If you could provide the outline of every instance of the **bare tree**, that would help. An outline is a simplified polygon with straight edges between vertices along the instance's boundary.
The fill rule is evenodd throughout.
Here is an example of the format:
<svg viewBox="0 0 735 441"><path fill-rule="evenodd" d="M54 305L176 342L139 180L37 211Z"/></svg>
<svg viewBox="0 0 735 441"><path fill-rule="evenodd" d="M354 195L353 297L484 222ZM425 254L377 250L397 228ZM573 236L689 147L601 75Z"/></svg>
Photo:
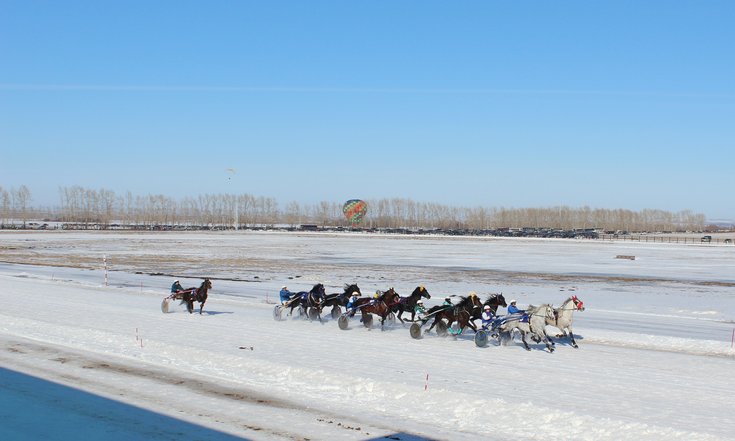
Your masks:
<svg viewBox="0 0 735 441"><path fill-rule="evenodd" d="M17 215L22 219L23 223L23 228L26 228L26 224L28 216L28 204L31 199L31 192L25 185L21 185L18 189L11 188L11 194L12 204L15 211Z"/></svg>

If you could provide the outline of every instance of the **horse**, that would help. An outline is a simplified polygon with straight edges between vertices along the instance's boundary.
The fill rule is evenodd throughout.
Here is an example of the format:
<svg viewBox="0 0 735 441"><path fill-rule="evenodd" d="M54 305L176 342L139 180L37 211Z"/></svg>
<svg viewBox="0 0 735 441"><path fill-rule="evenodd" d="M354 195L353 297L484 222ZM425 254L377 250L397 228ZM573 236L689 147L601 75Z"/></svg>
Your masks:
<svg viewBox="0 0 735 441"><path fill-rule="evenodd" d="M559 308L554 309L554 316L551 318L547 318L546 324L550 325L559 329L562 333L555 336L557 337L570 337L573 348L578 348L573 334L572 325L573 313L575 310L584 311L585 309L584 304L575 294L564 301Z"/></svg>
<svg viewBox="0 0 735 441"><path fill-rule="evenodd" d="M295 294L284 306L290 308L289 315L292 315L294 309L298 306L300 310L308 314L308 318L311 320L317 318L321 324L322 320L320 315L324 304L324 300L326 295L324 285L320 283L314 285L310 292L302 291Z"/></svg>
<svg viewBox="0 0 735 441"><path fill-rule="evenodd" d="M497 293L489 296L482 305L482 309L474 313L471 319L472 323L476 320L480 319L485 306L489 306L493 316L497 316L497 310L499 306L506 307L508 306L506 301L502 293Z"/></svg>
<svg viewBox="0 0 735 441"><path fill-rule="evenodd" d="M525 339L526 334L531 333L534 340L539 342L543 341L550 353L554 351L554 343L547 335L545 329L546 321L550 318L554 318L554 309L548 304L543 304L537 307L529 306L526 314L512 314L501 319L497 327L499 341L503 335L505 339L509 339L513 330L518 329L521 334L522 341L526 350L531 351Z"/></svg>
<svg viewBox="0 0 735 441"><path fill-rule="evenodd" d="M410 311L411 315L410 321L413 322L416 314L415 307L419 299L424 298L429 299L432 297L422 284L421 286L416 287L412 294L405 298L401 298L394 306L393 311L397 314L397 318L403 323L402 314L407 311Z"/></svg>
<svg viewBox="0 0 735 441"><path fill-rule="evenodd" d="M208 297L208 290L212 288L212 284L209 278L205 278L199 288L192 287L180 292L181 296L181 300L180 304L186 303L188 312L193 314L194 304L195 301L200 303L200 309L199 314L202 315L203 307ZM173 298L179 298L178 296Z"/></svg>
<svg viewBox="0 0 735 441"><path fill-rule="evenodd" d="M366 327L370 327L373 318L368 314L377 314L381 319L381 331L384 331L384 323L387 317L392 311L393 306L400 301L400 296L392 287L384 292L376 299L359 299L357 303L357 307L360 311L363 318L361 320Z"/></svg>
<svg viewBox="0 0 735 441"><path fill-rule="evenodd" d="M339 316L341 312L340 307L345 307L347 304L353 292L357 292L359 296L361 293L360 288L355 284L348 285L345 283L344 292L325 295L324 308L331 306L332 308L331 314L333 319Z"/></svg>
<svg viewBox="0 0 735 441"><path fill-rule="evenodd" d="M451 326L454 321L458 321L459 331L457 334L460 334L464 328L468 326L475 332L478 330L472 321L472 317L477 314L482 310L482 304L479 298L473 291L466 297L461 297L460 302L455 305L449 306L440 305L430 308L427 312L426 317L434 316L434 320L429 329L424 332L429 333L433 327L439 323L443 319L447 319L447 326Z"/></svg>

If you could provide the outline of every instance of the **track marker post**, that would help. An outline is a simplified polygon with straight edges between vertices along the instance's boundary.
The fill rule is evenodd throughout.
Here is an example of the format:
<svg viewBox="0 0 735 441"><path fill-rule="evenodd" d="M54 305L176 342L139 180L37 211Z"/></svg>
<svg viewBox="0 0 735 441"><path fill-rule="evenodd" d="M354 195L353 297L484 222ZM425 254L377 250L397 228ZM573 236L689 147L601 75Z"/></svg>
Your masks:
<svg viewBox="0 0 735 441"><path fill-rule="evenodd" d="M106 256L107 255L103 255L104 273L104 278L105 286L108 286L108 270Z"/></svg>
<svg viewBox="0 0 735 441"><path fill-rule="evenodd" d="M424 391L426 391L428 390L429 378L429 374L427 373L425 378Z"/></svg>

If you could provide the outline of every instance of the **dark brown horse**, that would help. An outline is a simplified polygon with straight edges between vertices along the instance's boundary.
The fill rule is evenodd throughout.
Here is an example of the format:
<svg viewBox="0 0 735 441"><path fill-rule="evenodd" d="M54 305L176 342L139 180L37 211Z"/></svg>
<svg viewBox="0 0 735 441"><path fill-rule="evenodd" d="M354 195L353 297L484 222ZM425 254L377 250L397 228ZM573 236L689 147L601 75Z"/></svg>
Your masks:
<svg viewBox="0 0 735 441"><path fill-rule="evenodd" d="M419 299L423 298L430 299L431 297L428 291L423 285L419 285L408 297L400 298L400 301L394 306L393 310L396 314L397 318L403 323L402 314L410 311L411 315L410 321L413 322L416 314L415 307Z"/></svg>
<svg viewBox="0 0 735 441"><path fill-rule="evenodd" d="M433 315L434 321L426 333L430 332L433 327L441 320L446 320L447 327L451 326L453 322L458 321L459 329L458 335L464 328L468 326L476 332L477 329L472 321L472 317L480 311L481 311L483 306L479 298L474 292L466 297L461 297L461 300L456 305L448 306L436 306L427 311L427 316Z"/></svg>
<svg viewBox="0 0 735 441"><path fill-rule="evenodd" d="M192 287L180 292L181 297L174 297L181 299L181 304L186 303L188 312L193 313L195 301L200 303L200 309L199 314L202 314L203 307L208 297L208 290L213 288L210 279L205 278L199 288Z"/></svg>
<svg viewBox="0 0 735 441"><path fill-rule="evenodd" d="M381 319L381 330L384 330L384 323L387 317L392 311L393 306L400 301L400 297L393 288L391 288L381 294L378 298L366 299L359 299L357 304L362 316L361 320L366 327L370 327L372 320L371 314L377 314Z"/></svg>

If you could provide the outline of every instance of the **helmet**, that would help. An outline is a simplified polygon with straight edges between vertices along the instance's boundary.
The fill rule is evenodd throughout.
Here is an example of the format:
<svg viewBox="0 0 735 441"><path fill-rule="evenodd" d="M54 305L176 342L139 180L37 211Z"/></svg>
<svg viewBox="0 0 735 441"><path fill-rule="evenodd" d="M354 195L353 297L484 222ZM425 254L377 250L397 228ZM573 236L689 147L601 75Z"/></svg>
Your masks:
<svg viewBox="0 0 735 441"><path fill-rule="evenodd" d="M471 291L468 295L470 297L476 297L477 295L475 291Z"/></svg>
<svg viewBox="0 0 735 441"><path fill-rule="evenodd" d="M178 283L180 281L177 279L176 278L175 283Z"/></svg>
<svg viewBox="0 0 735 441"><path fill-rule="evenodd" d="M511 299L509 302L509 304L513 304L517 302L517 300L515 299Z"/></svg>
<svg viewBox="0 0 735 441"><path fill-rule="evenodd" d="M353 291L351 295L355 297L360 295L359 294L357 291Z"/></svg>
<svg viewBox="0 0 735 441"><path fill-rule="evenodd" d="M423 301L422 300L418 300L417 303L417 304L422 305L423 305Z"/></svg>
<svg viewBox="0 0 735 441"><path fill-rule="evenodd" d="M490 310L491 308L489 305L485 305L484 308L484 310Z"/></svg>

